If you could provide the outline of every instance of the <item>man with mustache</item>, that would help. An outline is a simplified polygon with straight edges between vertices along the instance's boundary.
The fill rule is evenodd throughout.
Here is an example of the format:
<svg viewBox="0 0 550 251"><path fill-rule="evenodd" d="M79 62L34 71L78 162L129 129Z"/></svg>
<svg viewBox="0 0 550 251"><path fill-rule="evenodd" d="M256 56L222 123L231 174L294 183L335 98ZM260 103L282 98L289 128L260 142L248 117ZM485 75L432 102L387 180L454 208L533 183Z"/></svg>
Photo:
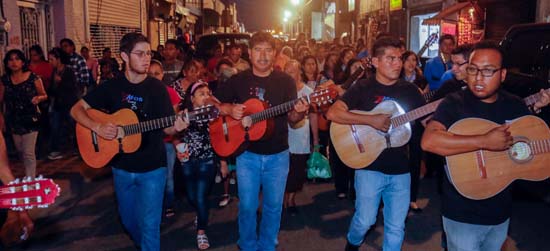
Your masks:
<svg viewBox="0 0 550 251"><path fill-rule="evenodd" d="M404 237L405 219L408 212L410 200L410 187L411 181L407 145L399 147L385 149L372 164L355 171L356 209L347 236L347 242L346 251L358 250L364 239L367 230L376 222L380 201L384 201L384 231L383 250L400 250ZM392 100L398 103L405 111L409 111L426 103L419 90L415 85L399 78L403 63L401 59L401 44L400 40L390 37L379 38L374 44L372 49L373 55L372 64L376 69L375 77L357 82L337 101L332 105L327 114L328 119L341 124L357 124L368 125L386 133L390 128L390 115L383 114L369 115L362 115L350 112L350 110L370 111L380 103L386 100Z"/></svg>
<svg viewBox="0 0 550 251"><path fill-rule="evenodd" d="M238 245L242 251L274 251L277 244L277 237L279 230L286 181L289 169L288 124L292 126L303 119L309 106L305 101L299 101L289 113L275 117L273 131L269 137L257 141L251 142L245 152L237 156L236 163L238 183L239 203L239 236ZM273 64L276 52L274 39L270 33L259 32L252 35L249 52L253 68L239 73L230 78L218 93L218 99L223 103L220 108L221 115L229 115L238 120L242 119L245 108L242 103L251 98L257 98L273 106L293 100L297 95L296 86L293 79L288 75L280 71L273 71ZM259 200L260 186L263 196L261 209L262 213L258 236L257 231L257 213Z"/></svg>
<svg viewBox="0 0 550 251"><path fill-rule="evenodd" d="M503 91L500 87L506 76L506 69L503 65L503 53L496 44L488 42L481 42L474 47L469 59L469 64L465 70L467 74L466 80L468 88L448 95L438 107L432 119L427 126L421 142L423 150L446 156L475 151L481 149L499 151L507 149L512 145L513 139L505 122L530 114L529 110L522 99ZM449 251L470 250L500 250L506 238L510 219L512 198L509 187L490 199L478 200L472 200L460 195L450 182L446 175L443 185L442 202L443 225L447 238L447 247ZM502 125L482 135L456 135L446 130L457 121L469 117L483 118ZM542 90L542 95L532 108L536 113L550 102L550 96Z"/></svg>

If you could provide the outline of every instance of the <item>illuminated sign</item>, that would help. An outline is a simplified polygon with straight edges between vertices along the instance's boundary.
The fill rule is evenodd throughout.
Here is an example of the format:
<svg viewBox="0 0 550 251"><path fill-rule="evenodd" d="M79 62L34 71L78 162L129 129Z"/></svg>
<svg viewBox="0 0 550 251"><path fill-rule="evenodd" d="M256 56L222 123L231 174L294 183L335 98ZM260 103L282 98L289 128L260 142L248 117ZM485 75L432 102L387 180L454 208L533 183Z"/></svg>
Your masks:
<svg viewBox="0 0 550 251"><path fill-rule="evenodd" d="M403 0L390 0L390 11L394 11L403 9Z"/></svg>

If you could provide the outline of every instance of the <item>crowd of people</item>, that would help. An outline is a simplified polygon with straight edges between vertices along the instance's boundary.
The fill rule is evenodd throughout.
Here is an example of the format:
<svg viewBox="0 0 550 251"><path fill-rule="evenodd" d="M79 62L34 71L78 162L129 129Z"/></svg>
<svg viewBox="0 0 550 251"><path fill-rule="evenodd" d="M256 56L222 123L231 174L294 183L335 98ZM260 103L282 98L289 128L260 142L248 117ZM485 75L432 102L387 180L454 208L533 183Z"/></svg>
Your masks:
<svg viewBox="0 0 550 251"><path fill-rule="evenodd" d="M244 152L232 157L218 157L211 144L208 123L194 123L181 116L169 128L143 133L143 144L135 153L124 153L110 162L118 208L122 223L137 247L143 250L160 250L160 225L162 218L176 216L175 174L182 172L186 198L196 214L195 220L197 249L204 250L211 246L207 235L209 210L208 196L214 183L223 182L224 192L220 195L219 206L224 207L231 202L229 185L236 180L239 200L239 248L246 251L275 250L282 211L294 216L300 213L296 197L306 182L307 161L313 151L319 151L329 159L335 187L335 198L355 200L355 212L349 227L346 250L358 250L368 230L375 222L382 200L384 219L384 250L400 250L404 237L405 220L408 212L421 213L422 209L416 204L422 163L428 164L428 174L433 171L439 175L443 201L442 217L447 249L452 250L499 250L506 236L509 220L510 191L506 190L491 199L480 201L467 199L458 193L443 174L442 156L481 149L500 150L508 148L513 143L505 125L482 135L464 136L451 134L446 129L460 119L470 117L485 118L500 124L523 115L537 112L550 102L548 94L543 92L540 99L529 109L518 98L498 88L507 75L502 53L496 45L486 42L456 46L455 37L448 35L440 37L440 55L429 60L423 71L419 67L420 56L407 50L404 42L388 34L379 34L372 48L367 48L362 38L352 45L348 42L319 43L301 34L293 44L273 38L270 33L258 32L252 36L249 44L220 44L211 50L209 58L194 58L191 47L170 39L153 51L146 37L137 33L126 34L119 43L122 68L106 47L100 60L93 58L88 47L82 47L79 55L72 40L65 38L45 55L40 46L32 46L29 61L21 50L8 50L4 59L5 75L1 77L0 100L5 104L4 121L28 176L36 177L36 153L42 133L47 134L47 157L52 160L61 159L72 149L76 149L74 127L77 122L109 140L122 136L116 124L95 121L86 111L92 108L111 113L130 107L142 121L188 112L205 105L215 105L222 115L245 121L246 99L257 98L272 106L297 99L289 114L273 118L274 126L272 134L258 141L250 142ZM405 146L385 149L374 162L360 169L351 169L340 159L330 138L330 123L368 125L382 132L390 131L390 117L386 114L356 114L352 110L369 111L384 100L394 100L408 111L445 97L432 118L412 122L412 140ZM336 90L340 96L332 106L314 109L303 97L325 87ZM7 182L14 177L0 169L1 182ZM32 221L23 212L20 216L31 230ZM3 155L0 143L0 162Z"/></svg>

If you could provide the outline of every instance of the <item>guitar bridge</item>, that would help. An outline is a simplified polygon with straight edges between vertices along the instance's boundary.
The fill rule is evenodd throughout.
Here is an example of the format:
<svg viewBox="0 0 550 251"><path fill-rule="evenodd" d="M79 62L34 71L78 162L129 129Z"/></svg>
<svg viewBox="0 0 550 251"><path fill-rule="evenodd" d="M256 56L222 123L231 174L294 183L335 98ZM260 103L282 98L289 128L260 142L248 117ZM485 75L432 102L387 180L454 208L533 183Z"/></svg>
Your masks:
<svg viewBox="0 0 550 251"><path fill-rule="evenodd" d="M384 137L386 141L386 146L387 148L391 148L392 147L391 144L391 140L390 135L389 133L385 133Z"/></svg>
<svg viewBox="0 0 550 251"><path fill-rule="evenodd" d="M360 141L355 125L350 125L352 133L352 135L360 153L364 153L365 151L365 149L363 145Z"/></svg>
<svg viewBox="0 0 550 251"><path fill-rule="evenodd" d="M483 154L483 150L480 150L476 152L476 156L478 168L480 172L480 177L483 179L487 179L487 175L485 163Z"/></svg>

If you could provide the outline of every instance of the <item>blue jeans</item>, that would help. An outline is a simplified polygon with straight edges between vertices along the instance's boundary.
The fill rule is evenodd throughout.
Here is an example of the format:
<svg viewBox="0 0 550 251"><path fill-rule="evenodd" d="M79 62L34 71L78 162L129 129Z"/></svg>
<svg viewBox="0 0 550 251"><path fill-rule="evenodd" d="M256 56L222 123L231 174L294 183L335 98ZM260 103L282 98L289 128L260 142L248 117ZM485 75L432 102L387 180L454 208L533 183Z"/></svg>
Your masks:
<svg viewBox="0 0 550 251"><path fill-rule="evenodd" d="M239 237L238 244L242 251L274 251L277 244L277 236L279 231L283 200L286 181L289 169L289 152L287 150L282 152L270 155L264 155L252 153L247 151L237 157L236 163L237 167L238 190L239 196L239 215L238 219L239 227ZM263 195L262 215L260 224L259 237L256 232L257 224L257 212L259 201L260 186L262 187Z"/></svg>
<svg viewBox="0 0 550 251"><path fill-rule="evenodd" d="M458 222L442 216L443 220L443 225L447 238L447 247L449 251L499 251L501 248L507 236L509 223L509 219L498 225L480 225Z"/></svg>
<svg viewBox="0 0 550 251"><path fill-rule="evenodd" d="M74 131L74 121L70 115L68 110L66 111L57 111L53 110L55 111L50 112L49 117L50 126L49 147L50 152L57 152L61 150L60 147L63 141L69 139L69 134L66 132L70 132ZM68 123L70 125L67 129L64 125L64 123ZM70 144L74 143L72 142L66 141Z"/></svg>
<svg viewBox="0 0 550 251"><path fill-rule="evenodd" d="M113 168L113 175L115 191L118 202L118 208L122 223L130 235L137 246L141 246L141 251L155 251L160 250L160 227L162 211L162 203L166 177L166 168L162 167L152 171L141 173L128 172L118 168Z"/></svg>
<svg viewBox="0 0 550 251"><path fill-rule="evenodd" d="M367 170L355 170L355 177L356 201L355 205L356 209L347 236L348 241L352 244L358 246L362 243L367 230L376 222L380 199L382 199L384 206L383 210L384 218L384 228L383 251L394 251L401 250L402 243L404 239L405 220L408 212L410 200L410 174L390 175L384 174L380 172Z"/></svg>
<svg viewBox="0 0 550 251"><path fill-rule="evenodd" d="M195 208L197 215L197 230L206 230L208 223L209 210L207 197L214 182L216 170L213 160L204 161L191 159L188 161L182 163L183 169L183 173L185 182L187 198L190 204Z"/></svg>
<svg viewBox="0 0 550 251"><path fill-rule="evenodd" d="M175 195L174 194L174 168L176 157L176 153L174 145L171 143L165 143L166 152L167 160L167 168L166 183L165 190L164 207L167 208L171 208L173 207Z"/></svg>

